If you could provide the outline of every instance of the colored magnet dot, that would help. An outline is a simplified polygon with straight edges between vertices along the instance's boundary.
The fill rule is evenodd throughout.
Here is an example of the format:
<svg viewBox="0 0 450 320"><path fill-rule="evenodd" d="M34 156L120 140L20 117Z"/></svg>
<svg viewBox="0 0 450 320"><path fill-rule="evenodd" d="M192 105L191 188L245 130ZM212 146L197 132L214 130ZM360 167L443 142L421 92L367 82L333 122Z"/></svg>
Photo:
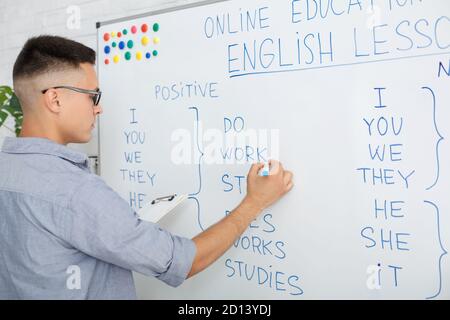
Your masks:
<svg viewBox="0 0 450 320"><path fill-rule="evenodd" d="M116 42L112 42L112 46L114 49L117 45Z"/></svg>
<svg viewBox="0 0 450 320"><path fill-rule="evenodd" d="M158 23L154 23L153 26L153 30L154 32L158 32L160 27Z"/></svg>
<svg viewBox="0 0 450 320"><path fill-rule="evenodd" d="M104 63L106 64L104 65L109 65L110 61L109 59L105 59Z"/></svg>
<svg viewBox="0 0 450 320"><path fill-rule="evenodd" d="M125 44L122 40L119 44L119 49L122 50L125 48Z"/></svg>
<svg viewBox="0 0 450 320"><path fill-rule="evenodd" d="M142 45L146 46L149 42L149 38L146 36L144 36L141 41Z"/></svg>
<svg viewBox="0 0 450 320"><path fill-rule="evenodd" d="M120 58L117 54L116 57L115 55L113 59L114 63L118 63L120 60Z"/></svg>
<svg viewBox="0 0 450 320"><path fill-rule="evenodd" d="M110 39L110 34L109 33L105 33L103 38L105 42L109 41Z"/></svg>
<svg viewBox="0 0 450 320"><path fill-rule="evenodd" d="M142 52L138 51L136 54L136 58L138 61L142 60Z"/></svg>
<svg viewBox="0 0 450 320"><path fill-rule="evenodd" d="M120 38L122 35L121 31L120 33L119 31L117 34L117 38L118 36Z"/></svg>
<svg viewBox="0 0 450 320"><path fill-rule="evenodd" d="M141 27L141 31L144 33L146 33L148 30L148 25L147 24L143 24Z"/></svg>
<svg viewBox="0 0 450 320"><path fill-rule="evenodd" d="M111 32L111 37L113 37L113 39L116 35L116 33L115 32Z"/></svg>
<svg viewBox="0 0 450 320"><path fill-rule="evenodd" d="M136 26L132 26L131 29L131 31L134 35L137 31L137 30Z"/></svg>
<svg viewBox="0 0 450 320"><path fill-rule="evenodd" d="M108 46L105 46L104 49L105 54L109 54L111 50L112 49Z"/></svg>
<svg viewBox="0 0 450 320"><path fill-rule="evenodd" d="M158 37L154 37L153 40L154 45L155 44L159 44L160 42L160 38Z"/></svg>
<svg viewBox="0 0 450 320"><path fill-rule="evenodd" d="M125 58L127 61L131 59L131 53L130 52L126 52L125 54Z"/></svg>
<svg viewBox="0 0 450 320"><path fill-rule="evenodd" d="M149 59L151 58L151 54L149 53L150 52L146 53L146 58Z"/></svg>
<svg viewBox="0 0 450 320"><path fill-rule="evenodd" d="M132 49L134 44L132 40L129 40L127 43L127 47L130 49Z"/></svg>
<svg viewBox="0 0 450 320"><path fill-rule="evenodd" d="M128 30L126 29L125 29L122 31L123 35L127 35L128 34Z"/></svg>
<svg viewBox="0 0 450 320"><path fill-rule="evenodd" d="M155 58L158 54L158 51L156 50L155 49L152 53L154 57L155 55Z"/></svg>

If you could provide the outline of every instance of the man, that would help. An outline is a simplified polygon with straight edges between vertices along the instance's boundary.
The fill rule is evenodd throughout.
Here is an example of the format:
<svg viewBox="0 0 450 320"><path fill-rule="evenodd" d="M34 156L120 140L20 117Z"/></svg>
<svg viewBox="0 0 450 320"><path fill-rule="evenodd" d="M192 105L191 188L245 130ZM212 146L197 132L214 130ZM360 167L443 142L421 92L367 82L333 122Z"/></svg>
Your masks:
<svg viewBox="0 0 450 320"><path fill-rule="evenodd" d="M136 295L131 270L160 279L171 286L178 286L186 279L205 269L222 255L264 209L279 199L292 188L292 173L285 171L280 163L272 162L272 173L268 178L257 175L263 164L255 164L249 169L247 196L231 214L191 240L171 234L154 224L139 220L129 204L104 183L101 178L89 172L86 155L67 148L67 143L88 143L97 117L102 111L99 101L101 95L94 67L95 51L81 44L61 37L41 36L28 40L15 62L13 74L14 88L25 114L20 138L6 138L0 153L0 299L135 299ZM68 279L77 270L80 276L80 284L74 286Z"/></svg>

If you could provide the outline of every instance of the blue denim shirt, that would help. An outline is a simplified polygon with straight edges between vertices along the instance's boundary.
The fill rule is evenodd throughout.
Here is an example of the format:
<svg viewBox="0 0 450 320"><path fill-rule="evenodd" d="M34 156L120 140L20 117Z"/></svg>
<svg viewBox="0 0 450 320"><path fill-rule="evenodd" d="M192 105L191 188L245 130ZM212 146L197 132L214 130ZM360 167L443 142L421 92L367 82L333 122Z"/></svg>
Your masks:
<svg viewBox="0 0 450 320"><path fill-rule="evenodd" d="M99 177L89 171L87 156L44 138L5 138L0 155L0 299L136 299L136 293L131 270L160 279L171 286L178 286L185 280L194 259L196 248L192 240L173 235L155 224L139 220L133 209Z"/></svg>

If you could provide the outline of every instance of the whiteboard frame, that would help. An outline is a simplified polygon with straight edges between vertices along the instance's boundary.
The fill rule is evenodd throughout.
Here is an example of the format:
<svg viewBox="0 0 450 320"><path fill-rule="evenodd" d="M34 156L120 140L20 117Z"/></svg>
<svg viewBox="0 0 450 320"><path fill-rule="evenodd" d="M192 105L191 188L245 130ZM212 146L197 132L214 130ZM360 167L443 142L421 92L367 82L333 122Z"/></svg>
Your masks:
<svg viewBox="0 0 450 320"><path fill-rule="evenodd" d="M107 25L126 21L155 15L187 9L216 3L225 2L231 0L206 0L178 6L171 7L163 9L156 10L144 13L128 16L120 18L108 20L101 22L96 22L96 28L98 29L103 26Z"/></svg>
<svg viewBox="0 0 450 320"><path fill-rule="evenodd" d="M151 16L188 9L218 3L230 1L231 0L206 0L192 3L161 9L143 13L104 21L96 22L97 50L97 54L98 56L100 46L99 41L99 29L103 26L127 21L141 18ZM101 163L102 159L100 151L101 140L100 135L101 126L100 117L97 118L98 138L97 140L98 144L97 150L98 160L97 174L101 177ZM97 60L97 76L99 76L99 67L100 65Z"/></svg>

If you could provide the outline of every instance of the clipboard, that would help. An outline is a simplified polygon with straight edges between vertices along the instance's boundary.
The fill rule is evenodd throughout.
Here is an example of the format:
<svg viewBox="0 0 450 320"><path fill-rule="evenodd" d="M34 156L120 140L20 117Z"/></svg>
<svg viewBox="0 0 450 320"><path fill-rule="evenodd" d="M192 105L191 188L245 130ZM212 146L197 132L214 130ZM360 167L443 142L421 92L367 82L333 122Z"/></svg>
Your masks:
<svg viewBox="0 0 450 320"><path fill-rule="evenodd" d="M166 215L188 198L188 195L180 195L174 194L168 196L157 198L153 200L137 211L138 217L141 220L147 221L155 223L162 219Z"/></svg>

